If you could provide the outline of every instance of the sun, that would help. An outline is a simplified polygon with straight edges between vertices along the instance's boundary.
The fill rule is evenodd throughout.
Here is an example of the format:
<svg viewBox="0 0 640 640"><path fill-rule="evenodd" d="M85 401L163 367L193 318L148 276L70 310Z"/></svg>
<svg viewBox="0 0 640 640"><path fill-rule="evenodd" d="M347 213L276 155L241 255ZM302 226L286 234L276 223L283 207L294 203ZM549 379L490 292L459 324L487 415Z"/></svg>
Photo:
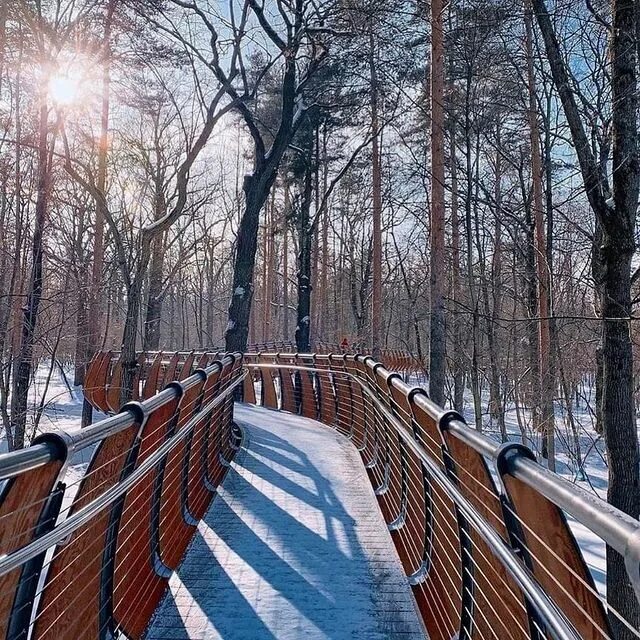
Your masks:
<svg viewBox="0 0 640 640"><path fill-rule="evenodd" d="M55 103L61 106L68 106L75 103L80 99L82 79L80 75L72 75L69 73L63 73L57 72L50 76L48 83L48 94Z"/></svg>
<svg viewBox="0 0 640 640"><path fill-rule="evenodd" d="M91 100L92 96L96 94L100 67L95 60L78 52L63 52L59 53L56 59L42 69L43 82L49 99L58 107L65 107L80 106Z"/></svg>

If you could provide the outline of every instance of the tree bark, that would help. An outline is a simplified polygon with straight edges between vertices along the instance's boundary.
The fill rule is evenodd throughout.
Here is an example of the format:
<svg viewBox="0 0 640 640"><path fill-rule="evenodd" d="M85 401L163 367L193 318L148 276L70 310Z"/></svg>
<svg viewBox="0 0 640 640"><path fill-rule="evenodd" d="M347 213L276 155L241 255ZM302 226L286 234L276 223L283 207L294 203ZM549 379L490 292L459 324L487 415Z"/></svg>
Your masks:
<svg viewBox="0 0 640 640"><path fill-rule="evenodd" d="M94 242L89 291L87 298L87 315L90 320L88 324L89 332L87 344L87 351L84 355L87 364L90 359L92 353L100 348L104 322L103 315L102 274L104 259L104 249L105 205L102 201L96 201L94 229ZM110 105L111 63L111 31L117 0L109 0L106 13L103 42L102 83L101 123L98 153L98 164L96 186L104 194L106 187L109 119ZM83 401L81 425L84 427L92 423L93 408L89 402Z"/></svg>
<svg viewBox="0 0 640 640"><path fill-rule="evenodd" d="M640 460L633 390L633 357L629 321L631 313L631 263L635 250L635 227L640 179L640 170L638 157L636 12L634 0L612 0L612 22L610 54L611 66L612 112L612 192L610 188L604 166L596 160L581 118L568 67L562 58L559 43L544 0L531 0L543 38L555 87L560 97L580 166L587 197L602 229L603 236L602 247L603 337L602 416L609 463L608 501L635 519L640 515ZM628 622L632 629L640 627L640 605L635 596L621 555L607 547L607 600ZM612 614L610 618L615 637L621 640L631 640L635 635Z"/></svg>
<svg viewBox="0 0 640 640"><path fill-rule="evenodd" d="M452 279L453 319L453 381L454 385L453 394L453 408L461 413L464 409L464 355L462 317L462 294L460 264L460 227L458 203L458 176L456 146L456 127L455 118L450 118L450 165L451 187L451 245Z"/></svg>
<svg viewBox="0 0 640 640"><path fill-rule="evenodd" d="M539 426L546 441L546 457L549 470L555 471L555 428L553 403L555 386L551 376L550 357L550 276L546 260L547 256L543 217L542 160L540 146L533 55L533 40L531 6L528 2L525 11L525 34L527 57L528 119L531 149L531 169L533 192L533 214L537 289L538 339L539 372L540 380L539 388L541 395L536 404L540 409L540 421Z"/></svg>
<svg viewBox="0 0 640 640"><path fill-rule="evenodd" d="M24 448L29 386L32 374L35 334L43 288L43 273L44 251L43 233L46 222L50 184L50 162L48 138L48 106L44 94L42 94L39 112L38 162L37 196L35 212L34 231L32 243L32 265L21 327L21 336L11 400L11 427L12 439L9 443L12 449Z"/></svg>
<svg viewBox="0 0 640 640"><path fill-rule="evenodd" d="M311 327L311 258L313 231L310 227L310 209L312 193L312 182L313 174L309 157L304 178L304 188L298 216L298 261L297 288L298 295L297 314L297 324L295 334L296 346L299 353L309 353L311 349L310 343Z"/></svg>
<svg viewBox="0 0 640 640"><path fill-rule="evenodd" d="M148 297L146 311L143 347L144 351L154 351L159 350L161 334L161 318L163 298L163 285L165 246L165 233L161 233L152 239L151 259L149 270L149 280Z"/></svg>
<svg viewBox="0 0 640 640"><path fill-rule="evenodd" d="M446 362L446 341L444 307L445 275L444 271L445 257L445 210L444 171L444 51L443 0L432 0L431 7L431 171L431 243L430 266L430 344L429 389L431 398L440 406L444 405Z"/></svg>
<svg viewBox="0 0 640 640"><path fill-rule="evenodd" d="M289 262L288 253L289 249L288 240L288 218L291 206L289 188L285 181L284 188L284 195L283 230L283 292L282 315L282 337L284 342L288 342L289 338Z"/></svg>
<svg viewBox="0 0 640 640"><path fill-rule="evenodd" d="M378 103L378 83L375 50L375 40L373 30L371 30L369 41L370 92L371 128L374 133L372 140L372 221L373 225L372 248L372 303L371 326L371 340L372 356L379 361L382 345L382 248L382 231L381 226L382 202L381 166Z"/></svg>
<svg viewBox="0 0 640 640"><path fill-rule="evenodd" d="M254 289L253 280L257 247L259 219L261 211L275 180L277 165L270 168L257 169L253 175L245 177L243 190L245 195L245 209L239 225L234 265L233 288L229 307L227 328L225 334L226 349L228 352L245 351L247 345L250 315Z"/></svg>

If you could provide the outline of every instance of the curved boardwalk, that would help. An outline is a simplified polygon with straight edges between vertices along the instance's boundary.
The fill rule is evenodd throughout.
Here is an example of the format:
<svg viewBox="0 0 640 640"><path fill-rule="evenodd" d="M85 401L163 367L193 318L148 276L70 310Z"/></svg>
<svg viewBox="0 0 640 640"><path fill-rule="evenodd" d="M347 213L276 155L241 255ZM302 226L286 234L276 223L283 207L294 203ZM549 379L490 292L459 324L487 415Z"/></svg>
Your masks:
<svg viewBox="0 0 640 640"><path fill-rule="evenodd" d="M347 439L321 424L282 412L236 405L236 420L245 431L245 442L200 528L179 571L171 578L169 591L149 629L147 640L223 638L233 640L257 640L322 638L376 640L390 638L411 639L425 638L407 582L357 452Z"/></svg>

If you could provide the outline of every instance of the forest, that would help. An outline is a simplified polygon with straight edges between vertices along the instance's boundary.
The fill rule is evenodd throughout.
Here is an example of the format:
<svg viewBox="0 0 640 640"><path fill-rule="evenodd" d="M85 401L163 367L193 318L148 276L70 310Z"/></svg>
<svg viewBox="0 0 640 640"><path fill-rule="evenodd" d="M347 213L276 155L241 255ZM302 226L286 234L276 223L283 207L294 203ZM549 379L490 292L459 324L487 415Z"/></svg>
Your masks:
<svg viewBox="0 0 640 640"><path fill-rule="evenodd" d="M53 379L60 375L70 389L82 384L88 363L96 350L121 351L124 365L123 402L129 398L139 351L242 350L283 346L300 353L346 349L379 356L387 348L411 353L434 402L461 412L472 425L502 441L517 439L530 446L546 466L607 495L608 501L636 519L640 514L640 459L638 448L640 263L637 254L640 5L627 0L227 0L0 0L0 410L5 448L23 449L44 425ZM606 469L602 487L591 476L595 467ZM83 425L91 422L91 407L84 406ZM34 389L36 374L46 382ZM625 571L613 563L607 572Z"/></svg>

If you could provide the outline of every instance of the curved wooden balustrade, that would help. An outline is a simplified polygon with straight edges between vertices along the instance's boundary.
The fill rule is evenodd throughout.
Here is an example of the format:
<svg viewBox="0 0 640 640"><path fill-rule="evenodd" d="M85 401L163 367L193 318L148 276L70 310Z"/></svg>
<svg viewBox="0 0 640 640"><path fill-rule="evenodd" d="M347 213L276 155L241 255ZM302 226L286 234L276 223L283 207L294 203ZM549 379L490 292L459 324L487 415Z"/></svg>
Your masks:
<svg viewBox="0 0 640 640"><path fill-rule="evenodd" d="M3 534L0 573L4 627L0 628L0 638L21 638L32 627L33 637L97 638L106 630L122 630L129 638L140 638L172 572L176 567L234 452L231 388L236 385L244 401L316 419L344 433L359 451L431 639L576 638L599 639L612 637L605 606L565 519L565 508L625 556L630 569L636 568L640 525L609 508L605 517L596 516L605 504L538 466L527 449L517 444L498 445L466 427L458 415L435 406L421 388L409 388L399 376L367 357L348 355L248 353L242 359L214 352L140 354L134 397L142 401L68 439L48 436L30 449L29 464L15 460L25 452L0 457L0 477L6 477L0 519ZM118 410L122 369L118 353L97 353L87 371L86 397L94 406L111 414ZM98 443L88 469L79 483L70 483L65 492L76 492L70 508L52 530L63 490L64 470L79 439L86 446ZM83 514L111 491L121 491L115 499L84 520ZM62 535L68 523L70 535L49 545L47 535ZM47 581L38 587L43 563ZM32 553L17 557L27 545Z"/></svg>
<svg viewBox="0 0 640 640"><path fill-rule="evenodd" d="M240 354L209 358L187 358L177 366L175 358L164 370L162 380L157 367L149 372L154 398L128 404L121 412L76 434L45 435L24 451L0 456L0 477L6 478L0 500L0 638L14 640L30 638L99 639L120 631L130 638L141 638L164 591L172 570L177 566L226 471L238 445L232 422L233 390L241 384L243 373ZM106 352L94 360L94 373L111 384L89 390L90 401L104 410L116 410L113 390L121 371ZM66 472L78 451L89 447L94 449L88 466L78 481ZM62 494L69 496L63 509ZM154 395L161 386L166 390Z"/></svg>
<svg viewBox="0 0 640 640"><path fill-rule="evenodd" d="M448 640L457 634L461 638L536 638L548 634L535 608L476 529L468 522L451 496L442 488L408 444L407 437L419 443L471 505L513 551L555 605L562 611L582 638L594 639L612 636L604 605L560 507L540 492L511 474L511 459L534 457L521 445L476 444L460 435L461 428L469 433L460 416L436 407L421 388L409 388L399 376L367 357L348 355L249 353L243 359L250 372L243 384L243 400L277 410L289 411L324 422L347 435L358 448L413 589L430 637ZM203 354L155 354L146 357L139 377L140 393L151 392L156 370L172 370ZM111 383L96 357L96 387ZM118 373L117 354L110 354L111 370ZM404 434L388 419L391 414L404 430ZM382 413L374 399L388 410ZM567 483L552 475L554 481Z"/></svg>

